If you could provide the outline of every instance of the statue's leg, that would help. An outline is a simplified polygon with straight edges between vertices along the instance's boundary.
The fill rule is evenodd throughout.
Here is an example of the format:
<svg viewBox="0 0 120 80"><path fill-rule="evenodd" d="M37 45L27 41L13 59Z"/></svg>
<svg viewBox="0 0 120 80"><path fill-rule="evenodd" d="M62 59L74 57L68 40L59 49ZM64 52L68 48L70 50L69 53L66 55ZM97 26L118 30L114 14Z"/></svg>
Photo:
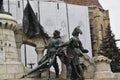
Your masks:
<svg viewBox="0 0 120 80"><path fill-rule="evenodd" d="M60 56L59 54L58 56L62 63L67 64L68 62L68 60L64 52L61 52Z"/></svg>
<svg viewBox="0 0 120 80"><path fill-rule="evenodd" d="M71 65L72 67L72 75L71 76L72 80L76 80L78 76L77 72L78 74L77 70L76 65L73 64L73 61Z"/></svg>
<svg viewBox="0 0 120 80"><path fill-rule="evenodd" d="M80 79L78 80L84 80L84 75L83 70L80 64L78 65L76 65L78 71L80 76Z"/></svg>
<svg viewBox="0 0 120 80"><path fill-rule="evenodd" d="M72 72L72 67L70 63L69 62L66 64L67 74L67 80L71 80Z"/></svg>
<svg viewBox="0 0 120 80"><path fill-rule="evenodd" d="M56 78L59 78L59 67L57 61L57 59L56 56L53 64L54 70L55 68Z"/></svg>

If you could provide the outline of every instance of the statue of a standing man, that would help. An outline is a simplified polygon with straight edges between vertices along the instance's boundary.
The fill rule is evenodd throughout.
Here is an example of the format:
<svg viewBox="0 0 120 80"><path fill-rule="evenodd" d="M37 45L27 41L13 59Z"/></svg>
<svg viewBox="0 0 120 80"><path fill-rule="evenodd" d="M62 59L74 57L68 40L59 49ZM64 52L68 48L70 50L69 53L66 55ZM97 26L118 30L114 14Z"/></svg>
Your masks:
<svg viewBox="0 0 120 80"><path fill-rule="evenodd" d="M0 12L3 12L4 11L3 4L3 0L0 0Z"/></svg>
<svg viewBox="0 0 120 80"><path fill-rule="evenodd" d="M79 38L79 34L83 34L82 33L81 29L78 28L81 26L77 26L73 31L72 35L73 35L72 39L71 37L69 41L64 43L60 45L59 46L59 47L63 47L67 46L67 52L66 50L67 54L67 62L66 66L67 72L67 80L84 80L83 71L82 67L80 63L79 57L83 56L82 55L82 53L88 53L88 50L83 48L82 44Z"/></svg>

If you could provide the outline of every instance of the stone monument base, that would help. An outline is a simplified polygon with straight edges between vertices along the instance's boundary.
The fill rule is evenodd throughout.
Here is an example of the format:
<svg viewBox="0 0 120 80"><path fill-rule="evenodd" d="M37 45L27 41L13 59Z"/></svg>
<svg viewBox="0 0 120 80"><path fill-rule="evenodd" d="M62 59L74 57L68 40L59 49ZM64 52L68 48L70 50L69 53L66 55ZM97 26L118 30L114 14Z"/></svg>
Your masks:
<svg viewBox="0 0 120 80"><path fill-rule="evenodd" d="M101 56L97 56L95 59L96 66L96 70L94 74L94 79L97 80L101 80L108 79L106 80L110 79L114 79L114 75L111 70L110 65L111 60L104 56L100 55Z"/></svg>
<svg viewBox="0 0 120 80"><path fill-rule="evenodd" d="M93 78L98 79L105 79L114 78L114 76L112 72L108 71L103 71L99 72L95 72L95 76L94 74L95 77Z"/></svg>
<svg viewBox="0 0 120 80"><path fill-rule="evenodd" d="M22 64L19 62L11 62L7 63L7 62L3 64L0 64L0 69L1 67L0 72L0 80L4 79L2 80L9 80L7 79L14 80L18 79L24 74L23 71L24 73L23 69L24 71Z"/></svg>
<svg viewBox="0 0 120 80"><path fill-rule="evenodd" d="M120 79L108 78L105 78L101 79L84 79L87 80L118 80ZM26 78L24 79L20 79L21 80L46 80L48 79L44 79L36 78L37 79L31 78ZM49 79L52 80L67 80L65 79ZM19 79L18 79L18 80L19 80Z"/></svg>
<svg viewBox="0 0 120 80"><path fill-rule="evenodd" d="M105 78L101 79L84 79L87 80L118 80L120 79L108 78Z"/></svg>

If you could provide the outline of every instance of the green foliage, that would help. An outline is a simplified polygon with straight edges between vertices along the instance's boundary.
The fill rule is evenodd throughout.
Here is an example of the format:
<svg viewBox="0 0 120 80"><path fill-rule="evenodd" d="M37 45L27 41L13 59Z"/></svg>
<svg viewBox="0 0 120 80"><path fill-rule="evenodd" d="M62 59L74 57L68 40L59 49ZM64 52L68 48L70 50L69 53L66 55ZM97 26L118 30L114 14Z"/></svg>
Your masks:
<svg viewBox="0 0 120 80"><path fill-rule="evenodd" d="M112 60L111 65L111 70L114 72L120 72L120 53L118 47L117 48L115 37L111 30L109 26L108 27L106 30L106 35L103 39L101 46L102 54L103 55L107 57Z"/></svg>

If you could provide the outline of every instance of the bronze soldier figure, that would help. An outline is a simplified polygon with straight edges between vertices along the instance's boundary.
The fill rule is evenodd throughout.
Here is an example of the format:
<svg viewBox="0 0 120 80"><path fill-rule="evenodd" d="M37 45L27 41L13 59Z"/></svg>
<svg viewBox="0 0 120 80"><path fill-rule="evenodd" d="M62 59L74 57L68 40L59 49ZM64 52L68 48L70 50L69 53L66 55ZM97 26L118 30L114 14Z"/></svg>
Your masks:
<svg viewBox="0 0 120 80"><path fill-rule="evenodd" d="M49 37L47 34L48 44L49 45L45 47L47 50L47 52L38 63L38 66L34 69L28 73L22 76L21 79L33 74L37 74L34 76L40 77L40 74L45 71L48 70L53 64L54 70L55 68L56 78L59 78L59 67L57 61L57 56L60 58L61 62L66 63L68 63L66 61L66 57L63 51L63 48L58 48L57 46L61 44L62 42L63 44L61 37L60 36L60 32L57 30L55 30L53 34L53 37Z"/></svg>
<svg viewBox="0 0 120 80"><path fill-rule="evenodd" d="M63 62L62 56L63 57L64 56L65 57L64 53L62 51L60 54L56 51L59 49L55 46L62 44L60 43L63 43L60 36L60 32L57 30L55 30L53 34L53 37L48 39L48 46L46 46L47 52L47 54L42 58L38 64L44 63L43 62L51 57L53 57L53 55L56 55L52 64L55 70L56 76L56 78L59 78L59 67L57 61L57 55L62 61ZM49 66L51 66L50 64ZM60 51L61 51L61 50L60 49Z"/></svg>
<svg viewBox="0 0 120 80"><path fill-rule="evenodd" d="M78 37L80 36L78 35L83 33L82 32L79 28L79 26L77 26L74 30L72 34L73 36L68 42L64 43L61 45L59 45L59 47L63 47L67 46L67 62L66 66L67 70L67 79L70 80L84 80L82 67L81 66L79 59L80 56L82 56L82 51L84 53L88 53L88 50L83 48L82 44Z"/></svg>

